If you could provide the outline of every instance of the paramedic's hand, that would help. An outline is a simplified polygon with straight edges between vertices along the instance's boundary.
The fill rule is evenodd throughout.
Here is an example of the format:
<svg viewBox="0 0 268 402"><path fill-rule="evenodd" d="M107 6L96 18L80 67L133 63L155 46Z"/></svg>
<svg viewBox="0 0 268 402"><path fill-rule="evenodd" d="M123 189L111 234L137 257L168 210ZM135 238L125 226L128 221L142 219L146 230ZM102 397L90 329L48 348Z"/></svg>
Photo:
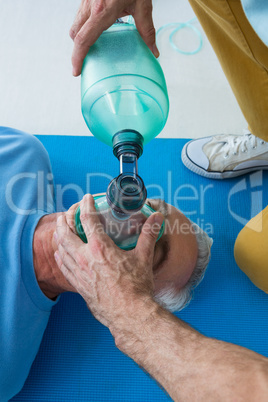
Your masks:
<svg viewBox="0 0 268 402"><path fill-rule="evenodd" d="M103 31L109 28L117 19L127 15L132 15L135 20L136 26L141 36L156 57L158 57L159 53L155 43L155 30L152 18L152 0L82 0L78 13L70 31L70 35L74 42L74 46L72 58L73 70L73 75L79 77L84 59L89 49L95 42Z"/></svg>
<svg viewBox="0 0 268 402"><path fill-rule="evenodd" d="M162 214L156 213L150 216L144 225L136 247L130 251L124 251L117 247L111 239L105 233L97 215L92 195L86 195L80 204L81 212L80 218L88 241L87 245L73 232L67 223L65 215L58 219L55 239L58 245L58 251L54 254L59 268L69 282L85 300L92 313L99 321L110 329L113 334L131 330L138 325L155 311L157 305L153 300L153 293L154 289L152 263L153 265L154 248L163 219Z"/></svg>

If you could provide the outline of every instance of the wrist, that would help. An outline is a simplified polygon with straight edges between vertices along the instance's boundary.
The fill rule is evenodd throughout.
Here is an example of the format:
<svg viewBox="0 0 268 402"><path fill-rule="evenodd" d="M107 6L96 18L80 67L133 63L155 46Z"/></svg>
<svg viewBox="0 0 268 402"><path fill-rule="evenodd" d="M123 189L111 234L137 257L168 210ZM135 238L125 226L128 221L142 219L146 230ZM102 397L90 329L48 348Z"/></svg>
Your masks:
<svg viewBox="0 0 268 402"><path fill-rule="evenodd" d="M162 314L162 310L165 312L153 299L148 299L144 301L139 300L135 306L135 310L136 312L135 317L131 317L126 313L124 317L116 322L111 324L109 328L115 340L115 343L118 349L132 358L137 362L139 353L143 353L144 347L148 347L145 344L149 342L153 334L155 326Z"/></svg>
<svg viewBox="0 0 268 402"><path fill-rule="evenodd" d="M53 234L55 230L57 218L61 213L56 213L43 216L38 223L35 229L33 240L33 262L36 279L41 290L49 299L54 299L61 293L65 291L75 291L67 281L59 269L54 258L54 253L57 249L57 246L53 238Z"/></svg>

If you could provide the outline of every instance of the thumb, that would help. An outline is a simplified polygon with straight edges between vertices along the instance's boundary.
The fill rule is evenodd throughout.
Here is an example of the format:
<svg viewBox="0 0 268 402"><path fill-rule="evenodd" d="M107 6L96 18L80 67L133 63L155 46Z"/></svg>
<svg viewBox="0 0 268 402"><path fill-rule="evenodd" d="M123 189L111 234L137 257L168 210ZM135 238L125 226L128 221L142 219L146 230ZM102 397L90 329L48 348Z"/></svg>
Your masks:
<svg viewBox="0 0 268 402"><path fill-rule="evenodd" d="M156 45L156 37L154 25L152 15L152 1L147 1L145 5L143 1L138 1L135 7L135 11L133 15L137 29L139 32L142 38L146 44L150 49L156 58L159 57L159 52Z"/></svg>
<svg viewBox="0 0 268 402"><path fill-rule="evenodd" d="M160 229L164 219L163 215L160 213L155 213L149 217L144 224L136 246L135 250L139 257L145 261L149 262L153 261L154 252L154 248L159 234Z"/></svg>

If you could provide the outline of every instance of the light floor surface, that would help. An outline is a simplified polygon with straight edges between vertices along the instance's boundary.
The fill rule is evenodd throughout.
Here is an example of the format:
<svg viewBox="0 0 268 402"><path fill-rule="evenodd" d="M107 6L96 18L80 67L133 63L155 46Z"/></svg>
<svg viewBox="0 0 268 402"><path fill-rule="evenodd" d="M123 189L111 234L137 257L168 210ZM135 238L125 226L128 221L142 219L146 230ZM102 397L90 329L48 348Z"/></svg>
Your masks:
<svg viewBox="0 0 268 402"><path fill-rule="evenodd" d="M0 115L0 125L9 126L35 134L79 135L77 136L91 135L83 120L80 109L80 78L72 77L71 60L72 42L68 34L80 2L76 0L8 0L0 0ZM200 52L190 56L177 53L169 44L169 28L158 36L158 41L161 54L160 61L166 77L170 100L170 112L168 122L159 137L166 138L196 138L217 133L232 133L241 134L247 125L212 49L198 22L193 24L202 32L203 46ZM194 13L186 0L155 0L154 5L154 21L157 29L165 24L175 22L184 22L194 17ZM175 37L176 43L184 50L193 50L198 44L198 37L189 29L182 29Z"/></svg>

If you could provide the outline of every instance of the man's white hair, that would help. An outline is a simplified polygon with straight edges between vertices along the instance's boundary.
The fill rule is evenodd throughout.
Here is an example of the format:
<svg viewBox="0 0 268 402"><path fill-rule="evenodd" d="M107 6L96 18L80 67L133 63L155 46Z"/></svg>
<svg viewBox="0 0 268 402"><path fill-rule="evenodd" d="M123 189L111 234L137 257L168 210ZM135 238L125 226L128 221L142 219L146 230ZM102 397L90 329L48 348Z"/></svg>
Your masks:
<svg viewBox="0 0 268 402"><path fill-rule="evenodd" d="M186 307L190 302L193 296L194 290L200 283L203 278L208 264L210 259L211 251L211 247L213 243L213 239L209 237L205 231L204 231L197 225L189 219L191 223L195 233L198 249L198 255L196 265L190 278L186 285L182 289L178 290L171 287L168 287L160 291L155 297L156 302L168 310L172 312L179 311Z"/></svg>

